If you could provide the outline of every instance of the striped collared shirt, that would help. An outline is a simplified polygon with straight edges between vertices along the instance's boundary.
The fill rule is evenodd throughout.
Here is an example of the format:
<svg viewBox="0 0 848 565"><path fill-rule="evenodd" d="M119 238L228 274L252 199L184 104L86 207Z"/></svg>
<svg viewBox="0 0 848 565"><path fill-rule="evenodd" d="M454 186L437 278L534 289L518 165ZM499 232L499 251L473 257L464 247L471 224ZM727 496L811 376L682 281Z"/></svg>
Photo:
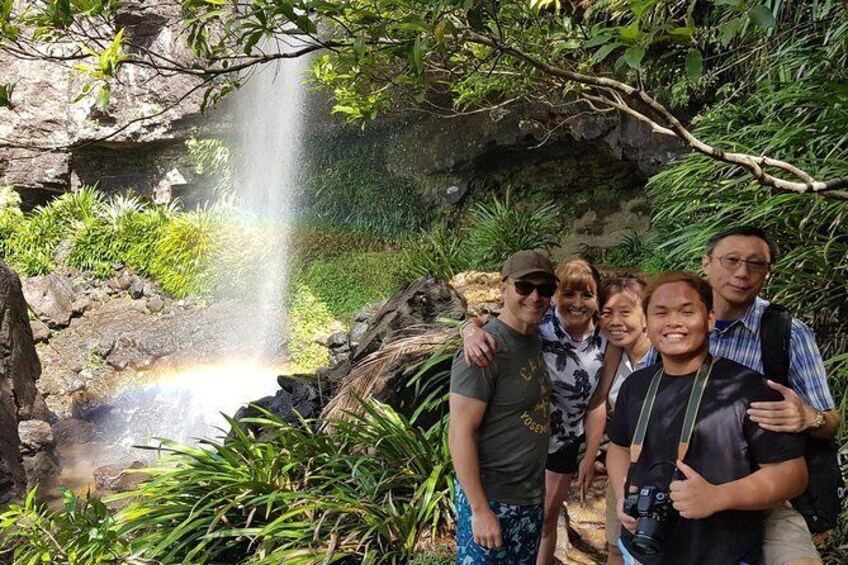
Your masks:
<svg viewBox="0 0 848 565"><path fill-rule="evenodd" d="M827 382L824 365L812 331L798 319L793 318L791 332L789 379L790 386L803 400L818 410L833 410L834 404ZM710 336L710 350L713 355L728 358L760 373L763 369L759 331L761 318L768 302L757 297L745 314L722 330L714 329Z"/></svg>

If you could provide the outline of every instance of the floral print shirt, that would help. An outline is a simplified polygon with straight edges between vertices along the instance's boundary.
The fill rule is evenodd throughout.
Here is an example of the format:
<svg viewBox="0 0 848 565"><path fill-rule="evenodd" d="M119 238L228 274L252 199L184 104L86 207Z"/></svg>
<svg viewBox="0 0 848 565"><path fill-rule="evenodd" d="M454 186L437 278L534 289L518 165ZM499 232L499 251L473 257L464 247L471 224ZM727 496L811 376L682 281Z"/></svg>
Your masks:
<svg viewBox="0 0 848 565"><path fill-rule="evenodd" d="M551 420L551 430L549 453L553 453L577 441L584 433L584 417L587 410L590 398L600 379L606 341L601 335L597 326L593 332L583 340L574 340L566 331L556 312L555 304L542 318L538 330L542 343L542 350L552 383L550 416Z"/></svg>

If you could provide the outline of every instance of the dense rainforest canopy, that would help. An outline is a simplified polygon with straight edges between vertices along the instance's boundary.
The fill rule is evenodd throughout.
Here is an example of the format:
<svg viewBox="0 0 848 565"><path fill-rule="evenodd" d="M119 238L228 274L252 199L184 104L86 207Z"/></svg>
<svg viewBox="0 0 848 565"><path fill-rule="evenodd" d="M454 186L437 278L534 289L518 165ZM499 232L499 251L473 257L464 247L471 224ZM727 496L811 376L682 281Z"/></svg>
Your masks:
<svg viewBox="0 0 848 565"><path fill-rule="evenodd" d="M521 99L542 101L555 108L572 105L581 111L622 111L650 126L654 133L678 137L697 151L744 168L765 185L796 192L833 191L841 198L848 179L838 175L816 178L797 165L772 156L730 151L693 136L677 115L694 115L708 103L751 95L750 87L760 83L772 49L780 60L787 57L814 59L845 52L838 35L844 6L837 2L762 2L746 0L678 1L643 0L476 2L472 0L350 2L185 0L174 13L185 23L187 39L196 57L190 62L173 61L130 39L114 22L123 2L98 0L51 0L16 10L8 0L0 12L5 48L22 55L68 60L100 84L94 94L100 106L108 106L110 83L125 65L153 66L162 72L195 74L213 99L239 86L256 66L277 58L320 52L314 64L315 80L333 91L336 110L352 120L366 120L402 102L439 111L474 111ZM810 76L808 65L800 66L791 81ZM790 76L775 69L769 80L789 82ZM43 41L60 42L65 48L41 47ZM826 83L840 97L839 80ZM817 53L804 50L804 45L825 48ZM104 35L103 28L114 30L114 36Z"/></svg>

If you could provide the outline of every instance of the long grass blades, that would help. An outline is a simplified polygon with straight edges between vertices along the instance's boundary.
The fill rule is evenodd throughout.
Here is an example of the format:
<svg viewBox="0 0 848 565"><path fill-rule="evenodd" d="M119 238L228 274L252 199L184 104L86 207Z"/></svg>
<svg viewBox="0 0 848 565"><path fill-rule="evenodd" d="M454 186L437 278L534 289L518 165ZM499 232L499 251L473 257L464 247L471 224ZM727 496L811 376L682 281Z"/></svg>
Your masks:
<svg viewBox="0 0 848 565"><path fill-rule="evenodd" d="M347 557L365 563L407 563L422 541L436 538L449 523L451 466L442 424L423 431L389 407L373 400L358 400L358 409L333 423L331 434L320 430L318 421L303 421L293 426L266 412L241 422L251 427L235 424L226 438L191 447L164 440L146 449L158 450L161 457L148 468L137 471L151 476L134 491L111 496L108 502L128 501L128 505L111 517L100 502L92 522L120 543L111 544L115 554L140 556L160 562L305 563L332 563ZM66 526L31 500L28 507L0 516L5 542L35 534L33 530L19 531L28 522L20 519L21 514L38 520L41 527L67 535ZM104 554L104 547L89 545L86 555ZM58 548L43 547L61 559ZM261 429L258 437L249 429Z"/></svg>

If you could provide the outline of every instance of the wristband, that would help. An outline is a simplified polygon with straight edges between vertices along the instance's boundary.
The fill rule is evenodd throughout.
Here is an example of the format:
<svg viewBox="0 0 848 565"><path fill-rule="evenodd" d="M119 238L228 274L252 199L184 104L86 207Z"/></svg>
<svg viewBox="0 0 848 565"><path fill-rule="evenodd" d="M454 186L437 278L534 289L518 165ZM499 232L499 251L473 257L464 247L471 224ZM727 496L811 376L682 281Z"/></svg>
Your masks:
<svg viewBox="0 0 848 565"><path fill-rule="evenodd" d="M462 336L464 329L469 326L468 325L472 323L472 318L465 318L461 323L459 327L459 332L461 337Z"/></svg>

